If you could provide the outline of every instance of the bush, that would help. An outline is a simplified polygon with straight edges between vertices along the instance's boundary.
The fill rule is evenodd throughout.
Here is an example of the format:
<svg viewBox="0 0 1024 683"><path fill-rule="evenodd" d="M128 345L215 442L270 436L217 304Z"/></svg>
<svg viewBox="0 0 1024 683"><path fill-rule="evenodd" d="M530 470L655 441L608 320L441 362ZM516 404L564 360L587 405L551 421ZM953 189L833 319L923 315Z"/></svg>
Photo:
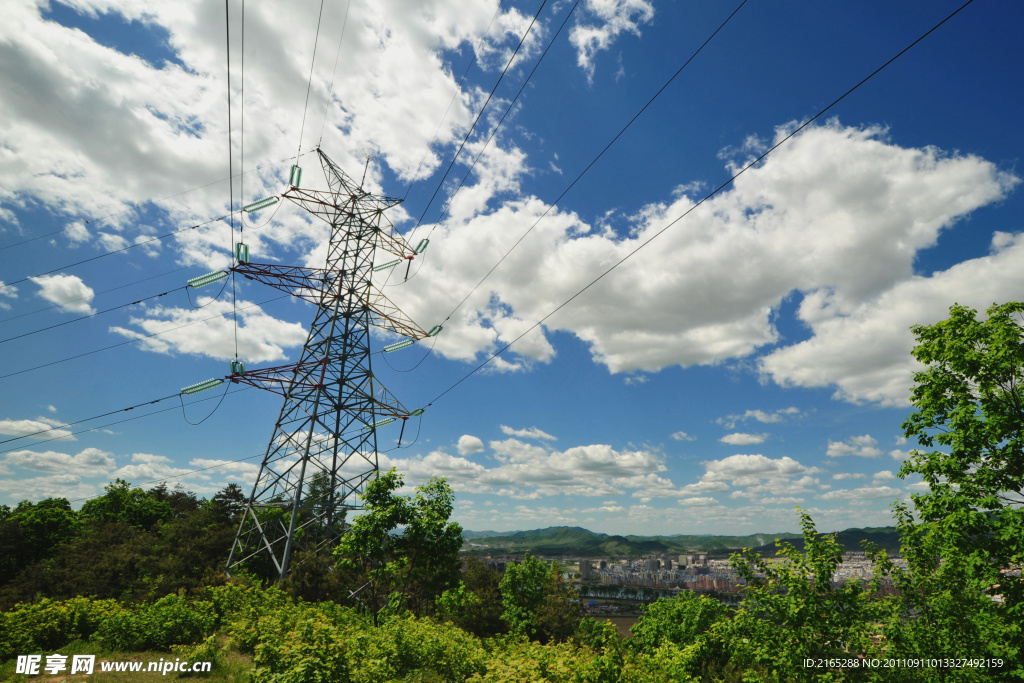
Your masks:
<svg viewBox="0 0 1024 683"><path fill-rule="evenodd" d="M79 639L87 639L97 631L105 620L119 613L121 609L115 600L93 600L89 598L80 597L64 601L56 601L45 599L33 604L17 604L12 612L0 613L0 660L9 659L16 655L44 651L53 651Z"/></svg>
<svg viewBox="0 0 1024 683"><path fill-rule="evenodd" d="M214 632L218 620L213 604L203 601L190 604L183 598L170 594L151 605L140 606L134 610L119 612L108 617L100 626L94 639L106 648L116 651L133 651L157 649L169 649L170 645L199 643Z"/></svg>

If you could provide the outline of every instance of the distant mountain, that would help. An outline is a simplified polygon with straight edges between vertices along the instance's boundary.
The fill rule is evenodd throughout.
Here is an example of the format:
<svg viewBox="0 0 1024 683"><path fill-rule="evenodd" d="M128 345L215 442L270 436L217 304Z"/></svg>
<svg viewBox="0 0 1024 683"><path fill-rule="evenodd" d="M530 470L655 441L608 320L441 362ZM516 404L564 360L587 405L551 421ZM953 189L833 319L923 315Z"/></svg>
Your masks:
<svg viewBox="0 0 1024 683"><path fill-rule="evenodd" d="M723 554L743 548L753 548L766 555L775 555L775 539L791 542L798 549L803 549L802 535L794 533L761 533L744 536L684 535L663 536L611 535L598 533L579 527L550 527L543 529L509 532L463 531L463 539L475 545L470 550L478 552L486 550L478 546L485 545L488 553L509 554L528 552L538 555L574 555L615 557L707 553ZM861 540L867 539L892 552L899 549L899 537L894 527L850 529L838 533L840 542L847 551L862 551Z"/></svg>
<svg viewBox="0 0 1024 683"><path fill-rule="evenodd" d="M874 528L853 528L838 532L838 540L846 552L859 552L864 550L862 541L869 541L888 551L890 555L900 553L900 537L895 527L876 527ZM773 555L776 550L774 542L754 548L762 555ZM805 546L802 536L787 540L798 550L803 551ZM827 534L818 534L822 536Z"/></svg>

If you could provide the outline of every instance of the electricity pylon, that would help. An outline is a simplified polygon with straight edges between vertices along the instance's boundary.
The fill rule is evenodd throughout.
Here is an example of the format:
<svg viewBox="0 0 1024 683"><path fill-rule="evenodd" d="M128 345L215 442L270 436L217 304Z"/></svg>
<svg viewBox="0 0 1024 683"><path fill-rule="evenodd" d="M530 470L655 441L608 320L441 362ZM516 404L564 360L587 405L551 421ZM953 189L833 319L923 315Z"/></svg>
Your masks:
<svg viewBox="0 0 1024 683"><path fill-rule="evenodd" d="M320 269L247 262L247 248L239 244L235 273L282 290L315 304L317 309L298 363L249 371L234 363L228 380L274 391L285 398L260 469L244 512L227 563L227 571L244 565L286 578L293 551L320 552L334 546L345 531L345 512L359 508L358 498L367 483L378 474L377 428L399 420L404 433L405 420L423 410L407 411L376 379L371 368L370 327L375 326L403 335L408 340L391 346L403 346L441 331L439 326L426 333L389 301L372 283L372 274L412 258L426 246L413 250L383 214L402 200L369 194L318 149L319 158L330 190L316 191L298 187L300 174L293 166L290 188L283 196L329 224L331 231L325 268ZM379 250L398 258L375 267L374 259Z"/></svg>

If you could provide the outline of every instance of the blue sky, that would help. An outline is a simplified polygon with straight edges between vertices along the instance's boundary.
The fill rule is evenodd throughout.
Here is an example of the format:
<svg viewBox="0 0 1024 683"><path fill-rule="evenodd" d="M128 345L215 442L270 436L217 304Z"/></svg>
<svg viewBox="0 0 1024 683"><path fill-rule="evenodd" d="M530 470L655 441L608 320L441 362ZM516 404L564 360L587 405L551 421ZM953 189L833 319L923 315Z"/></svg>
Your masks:
<svg viewBox="0 0 1024 683"><path fill-rule="evenodd" d="M456 520L471 529L521 529L568 524L611 533L740 533L796 530L799 504L826 530L889 524L891 503L921 488L919 481L894 477L912 446L899 439L914 371L910 324L940 321L954 301L978 308L1024 297L1020 175L1023 46L1015 32L1024 13L1018 3L978 0L716 196L685 217L481 371L438 398L395 450L396 433L380 430L381 463L398 467L411 485L444 475L457 491ZM747 3L556 207L550 204L736 7L731 3L582 0L490 144L483 144L573 4L549 1L433 204L426 203L540 3L352 2L338 51L347 2L327 0L311 72L319 3L250 3L242 27L240 2L231 2L232 152L235 205L284 191L291 157L317 145L353 175L361 174L364 149L376 149L366 188L408 200L389 214L400 231L432 240L409 283L393 277L385 292L425 328L449 318L431 351L421 345L373 360L380 380L409 408L426 405L753 159L953 11L960 3ZM251 485L280 407L277 396L250 389L220 399L209 391L182 408L177 398L65 428L61 425L173 395L183 386L226 373L234 351L231 289L186 298L185 280L228 265L229 207L225 7L210 3L16 2L0 34L0 327L0 504L60 495L80 502L117 476L138 484L167 480L209 496L230 481ZM313 310L259 284L241 283L237 291L239 353L250 368L295 360ZM290 204L244 230L254 261L320 266L326 232ZM457 311L455 306L548 208L548 214ZM313 155L301 156L304 186L323 183ZM197 228L78 265L68 265L197 224ZM482 155L442 221L439 214L477 153Z"/></svg>

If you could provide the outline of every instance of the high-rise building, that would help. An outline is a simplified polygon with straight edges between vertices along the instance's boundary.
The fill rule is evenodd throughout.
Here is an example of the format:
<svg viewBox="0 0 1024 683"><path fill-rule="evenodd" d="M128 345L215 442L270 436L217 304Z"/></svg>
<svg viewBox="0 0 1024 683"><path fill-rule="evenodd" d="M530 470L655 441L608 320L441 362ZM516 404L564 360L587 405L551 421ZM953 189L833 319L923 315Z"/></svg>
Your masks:
<svg viewBox="0 0 1024 683"><path fill-rule="evenodd" d="M582 580L588 580L591 575L591 566L590 561L582 558L579 562L579 572Z"/></svg>
<svg viewBox="0 0 1024 683"><path fill-rule="evenodd" d="M662 564L663 568L667 571L672 569L672 561L670 557L666 556L662 560Z"/></svg>
<svg viewBox="0 0 1024 683"><path fill-rule="evenodd" d="M645 562L645 570L649 572L655 572L659 571L660 565L660 561L656 558L648 558Z"/></svg>

